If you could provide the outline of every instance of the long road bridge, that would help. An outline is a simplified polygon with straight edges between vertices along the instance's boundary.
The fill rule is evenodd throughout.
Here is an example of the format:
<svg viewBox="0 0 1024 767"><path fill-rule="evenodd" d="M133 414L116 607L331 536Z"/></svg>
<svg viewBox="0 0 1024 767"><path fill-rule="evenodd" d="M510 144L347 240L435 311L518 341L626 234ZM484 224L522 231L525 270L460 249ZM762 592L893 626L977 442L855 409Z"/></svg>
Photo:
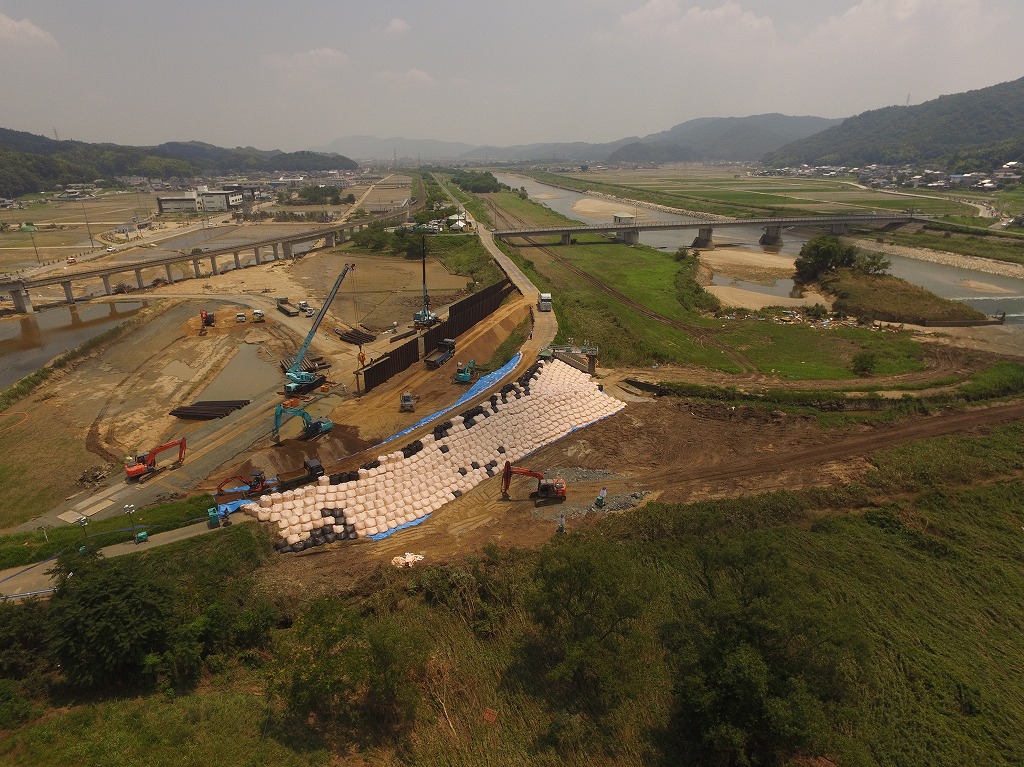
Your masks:
<svg viewBox="0 0 1024 767"><path fill-rule="evenodd" d="M713 228L718 227L757 227L765 230L758 242L765 245L775 245L782 242L782 232L784 228L801 226L828 227L833 234L844 235L851 224L872 224L879 225L912 222L923 218L910 214L844 214L840 215L743 219L724 219L713 221L683 222L670 221L638 223L633 216L616 216L611 224L555 226L500 230L493 231L493 237L507 240L511 238L558 235L563 245L570 244L574 235L589 233L613 234L616 240L635 245L642 231L654 231L696 229L697 235L691 247L707 249L713 248Z"/></svg>
<svg viewBox="0 0 1024 767"><path fill-rule="evenodd" d="M233 269L243 268L242 251L252 248L255 265L280 259L292 259L295 246L323 239L329 248L344 242L354 233L375 222L404 221L409 213L406 209L394 213L312 229L301 233L250 242L243 246L239 245L188 254L178 253L131 262L125 262L71 271L29 279L0 281L0 293L6 292L12 296L16 313L30 313L34 311L30 298L30 290L58 284L62 285L68 303L74 303L73 288L74 283L97 278L102 280L106 296L114 293L110 277L134 272L136 284L140 290L147 286L143 278L143 270L161 268L169 284L183 278L175 278L172 265L190 262L196 279L202 276L200 264L208 260L212 274L221 274L218 260L228 256L233 258Z"/></svg>

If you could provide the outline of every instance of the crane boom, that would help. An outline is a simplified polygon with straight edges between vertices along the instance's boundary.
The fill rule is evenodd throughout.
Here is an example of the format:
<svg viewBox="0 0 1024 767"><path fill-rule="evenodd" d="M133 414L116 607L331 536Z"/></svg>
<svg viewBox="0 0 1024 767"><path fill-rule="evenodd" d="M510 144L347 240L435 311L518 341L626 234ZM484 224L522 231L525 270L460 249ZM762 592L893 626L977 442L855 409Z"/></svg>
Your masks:
<svg viewBox="0 0 1024 767"><path fill-rule="evenodd" d="M347 274L354 269L355 264L345 264L333 287L319 312L314 320L312 327L286 374L289 381L296 384L309 384L314 382L315 376L302 370L301 366L305 355L329 307L336 296Z"/></svg>

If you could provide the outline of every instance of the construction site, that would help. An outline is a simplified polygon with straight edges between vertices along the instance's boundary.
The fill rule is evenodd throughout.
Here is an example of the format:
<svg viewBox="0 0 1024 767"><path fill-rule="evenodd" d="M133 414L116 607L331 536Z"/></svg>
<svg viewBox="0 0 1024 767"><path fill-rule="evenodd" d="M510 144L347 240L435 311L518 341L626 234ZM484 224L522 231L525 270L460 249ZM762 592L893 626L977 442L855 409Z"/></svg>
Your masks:
<svg viewBox="0 0 1024 767"><path fill-rule="evenodd" d="M714 408L658 397L660 381L723 383L731 377L705 367L603 368L596 345L560 339L551 293L542 293L493 241L486 227L475 228L506 279L491 286L474 285L433 258L411 259L324 246L299 257L152 288L125 338L116 339L24 401L22 429L45 418L66 445L67 473L50 487L46 510L13 528L31 530L117 514L119 510L207 492L215 494L208 527L246 516L269 527L282 554L345 549L342 556L294 559L280 566L300 583L303 569L360 575L370 563L411 553L435 561L473 551L487 542L533 546L557 533L656 500L682 502L776 488L848 483L868 470L866 454L886 445L1020 418L1020 405L836 435L822 431L810 420L752 408ZM995 356L943 344L920 378L979 368ZM746 372L748 384L768 379Z"/></svg>

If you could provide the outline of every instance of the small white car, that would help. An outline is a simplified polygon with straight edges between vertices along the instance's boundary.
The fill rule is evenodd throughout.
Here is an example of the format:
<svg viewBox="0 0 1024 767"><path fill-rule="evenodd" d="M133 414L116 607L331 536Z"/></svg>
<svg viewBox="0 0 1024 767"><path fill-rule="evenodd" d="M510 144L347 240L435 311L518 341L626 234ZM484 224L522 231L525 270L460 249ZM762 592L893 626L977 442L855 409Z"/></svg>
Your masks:
<svg viewBox="0 0 1024 767"><path fill-rule="evenodd" d="M115 252L115 247L111 246L109 246L106 248L106 252L111 253Z"/></svg>
<svg viewBox="0 0 1024 767"><path fill-rule="evenodd" d="M236 313L236 322L240 323L244 323L247 321L247 317L244 312Z"/></svg>

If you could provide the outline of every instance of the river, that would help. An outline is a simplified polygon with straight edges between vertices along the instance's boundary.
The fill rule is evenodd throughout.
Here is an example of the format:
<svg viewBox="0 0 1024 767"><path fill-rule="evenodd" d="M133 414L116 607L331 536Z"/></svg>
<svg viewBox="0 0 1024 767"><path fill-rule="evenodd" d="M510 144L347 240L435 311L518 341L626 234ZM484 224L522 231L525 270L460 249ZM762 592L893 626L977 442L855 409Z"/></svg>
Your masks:
<svg viewBox="0 0 1024 767"><path fill-rule="evenodd" d="M1024 325L1024 280L897 256L886 256L892 263L890 273L943 297L961 301L989 315L1005 311L1007 324ZM498 180L514 188L524 187L530 198L563 215L587 224L602 224L611 222L612 214L589 215L573 209L579 201L599 199L539 182L530 178L508 174L495 174ZM784 232L782 246L767 248L757 243L761 231L755 228L722 226L714 224L714 240L721 246L735 245L747 250L760 248L767 252L796 257L807 238L788 231ZM639 239L642 244L672 252L681 247L689 247L696 235L693 230L642 232ZM795 289L791 279L780 279L764 284L737 280L716 274L712 281L718 285L729 285L768 295L789 296ZM643 208L635 209L623 202L622 212L631 213L640 212L640 220L694 222L698 219Z"/></svg>
<svg viewBox="0 0 1024 767"><path fill-rule="evenodd" d="M52 359L100 334L135 315L147 302L133 301L60 306L27 315L17 315L0 320L0 389L7 387L21 378L34 372Z"/></svg>

